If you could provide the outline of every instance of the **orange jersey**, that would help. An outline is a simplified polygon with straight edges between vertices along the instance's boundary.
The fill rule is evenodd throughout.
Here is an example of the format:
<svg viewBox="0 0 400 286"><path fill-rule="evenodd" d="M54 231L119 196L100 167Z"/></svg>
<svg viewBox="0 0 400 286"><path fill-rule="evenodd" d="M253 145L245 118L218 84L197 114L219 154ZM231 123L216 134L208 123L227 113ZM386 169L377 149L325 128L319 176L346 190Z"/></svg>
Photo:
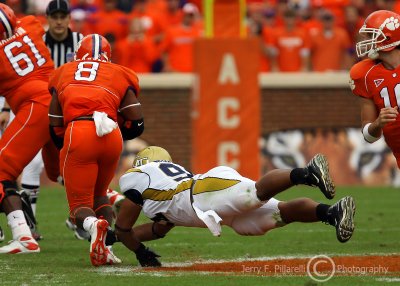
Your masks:
<svg viewBox="0 0 400 286"><path fill-rule="evenodd" d="M118 42L115 49L119 56L119 64L134 70L139 73L147 73L151 72L152 66L156 59L160 57L159 51L156 45L152 39L145 34L142 39L132 39L127 38L123 40Z"/></svg>
<svg viewBox="0 0 400 286"><path fill-rule="evenodd" d="M289 31L284 27L275 30L273 44L278 50L278 60L279 70L282 72L296 72L301 70L302 62L302 55L305 51L309 49L309 36L303 29L299 28Z"/></svg>
<svg viewBox="0 0 400 286"><path fill-rule="evenodd" d="M117 110L128 89L132 89L138 97L139 89L138 78L136 74L131 70L122 66L108 62L96 61L89 61L74 61L66 64L57 69L51 76L49 83L49 89L56 91L64 116L64 124L66 125L74 119L78 117L91 115L95 111L104 112L111 118L117 122Z"/></svg>
<svg viewBox="0 0 400 286"><path fill-rule="evenodd" d="M47 84L50 74L54 69L54 65L52 61L51 56L42 38L45 32L42 27L41 23L33 16L27 16L18 21L14 36L6 40L0 41L0 95L4 96L14 112L17 112L20 106L27 101L32 101L47 105L49 104L51 97L47 89Z"/></svg>
<svg viewBox="0 0 400 286"><path fill-rule="evenodd" d="M377 111L385 107L396 107L399 103L400 93L398 86L400 83L400 67L398 67L394 70L388 70L379 62L368 59L366 59L354 65L350 71L351 82L350 82L353 94L373 101L376 107ZM388 145L392 150L396 158L400 158L400 119L398 116L396 121L388 124L383 129L383 134Z"/></svg>
<svg viewBox="0 0 400 286"><path fill-rule="evenodd" d="M200 24L195 24L190 27L185 27L181 25L176 26L172 27L167 31L165 39L162 45L161 50L165 51L168 55L168 59L170 67L175 71L180 72L193 72L193 46L195 39L202 37L202 28Z"/></svg>
<svg viewBox="0 0 400 286"><path fill-rule="evenodd" d="M342 69L343 59L346 52L352 48L350 39L346 31L343 28L337 27L328 35L325 35L324 31L320 31L316 34L311 37L311 55L312 61L313 71L321 72L328 71L337 71Z"/></svg>

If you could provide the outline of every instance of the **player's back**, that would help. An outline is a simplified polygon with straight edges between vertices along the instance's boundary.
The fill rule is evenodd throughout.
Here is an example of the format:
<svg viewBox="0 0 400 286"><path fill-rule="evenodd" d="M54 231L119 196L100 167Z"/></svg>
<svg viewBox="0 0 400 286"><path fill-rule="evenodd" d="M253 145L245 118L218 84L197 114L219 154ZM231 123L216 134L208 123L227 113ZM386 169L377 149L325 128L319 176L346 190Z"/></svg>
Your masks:
<svg viewBox="0 0 400 286"><path fill-rule="evenodd" d="M133 89L137 97L139 90L138 79L135 73L129 69L119 65L104 61L86 60L80 60L65 64L56 70L52 75L50 79L49 86L50 90L54 89L58 95L61 106L63 110L64 119L64 123L67 124L77 117L91 115L95 111L107 113L109 117L116 121L118 108L128 89Z"/></svg>
<svg viewBox="0 0 400 286"><path fill-rule="evenodd" d="M0 94L6 97L7 101L15 112L25 100L33 100L44 104L48 104L51 98L47 90L47 82L54 67L50 54L42 39L44 31L39 21L33 16L29 16L19 19L13 36L0 42Z"/></svg>
<svg viewBox="0 0 400 286"><path fill-rule="evenodd" d="M143 202L143 211L147 217L154 219L162 215L171 222L177 225L184 225L193 226L193 224L203 225L196 215L191 205L191 199L190 190L194 181L192 174L179 165L170 162L160 161L156 161L131 169L121 177L120 182L121 191L124 192L133 189L140 192Z"/></svg>

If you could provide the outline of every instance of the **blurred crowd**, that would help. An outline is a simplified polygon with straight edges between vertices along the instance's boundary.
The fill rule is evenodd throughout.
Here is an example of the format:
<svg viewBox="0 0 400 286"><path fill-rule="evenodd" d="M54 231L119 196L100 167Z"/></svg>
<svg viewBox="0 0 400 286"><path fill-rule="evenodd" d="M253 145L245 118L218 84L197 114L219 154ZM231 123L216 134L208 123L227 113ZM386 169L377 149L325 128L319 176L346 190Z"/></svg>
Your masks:
<svg viewBox="0 0 400 286"><path fill-rule="evenodd" d="M373 11L382 9L396 11L400 11L400 1L392 0L247 0L247 9L245 22L247 26L247 37L259 37L261 51L260 72L298 72L313 71L320 72L348 70L357 60L355 53L358 31L367 15ZM194 39L204 37L204 21L201 0L70 0L71 14L71 29L85 34L98 33L106 37L113 46L113 62L124 65L140 73L157 72L193 72L192 56ZM49 0L7 0L1 1L12 7L18 16L33 14L38 16L46 27L45 11Z"/></svg>

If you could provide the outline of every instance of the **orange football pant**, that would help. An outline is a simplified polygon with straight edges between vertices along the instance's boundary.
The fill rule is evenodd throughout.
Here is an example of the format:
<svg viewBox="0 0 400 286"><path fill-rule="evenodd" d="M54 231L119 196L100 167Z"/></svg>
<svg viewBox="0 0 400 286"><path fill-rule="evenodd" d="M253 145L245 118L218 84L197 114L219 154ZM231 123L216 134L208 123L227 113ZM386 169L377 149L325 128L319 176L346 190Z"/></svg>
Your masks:
<svg viewBox="0 0 400 286"><path fill-rule="evenodd" d="M123 142L121 134L118 128L103 137L98 137L95 130L95 125L93 121L87 120L72 121L67 127L64 139L64 144L60 154L60 168L64 180L71 217L75 217L75 211L80 207L88 207L93 209L94 199L96 197L105 196L109 185L115 173L123 146Z"/></svg>
<svg viewBox="0 0 400 286"><path fill-rule="evenodd" d="M5 130L0 140L0 181L6 180L15 181L22 172L24 168L35 156L41 148L45 166L48 177L53 181L57 181L59 174L59 153L55 146L51 140L49 132L48 106L33 102L28 102L20 107L13 120Z"/></svg>

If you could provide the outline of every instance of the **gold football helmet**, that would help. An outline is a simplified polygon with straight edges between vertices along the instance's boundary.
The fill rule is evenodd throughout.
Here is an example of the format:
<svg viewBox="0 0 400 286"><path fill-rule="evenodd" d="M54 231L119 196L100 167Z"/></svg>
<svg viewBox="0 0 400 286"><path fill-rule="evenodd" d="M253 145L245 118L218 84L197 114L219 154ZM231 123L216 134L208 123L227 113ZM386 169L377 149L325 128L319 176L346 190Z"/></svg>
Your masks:
<svg viewBox="0 0 400 286"><path fill-rule="evenodd" d="M133 163L133 167L138 167L154 161L165 161L172 162L172 159L168 151L161 147L155 146L150 146L140 151L136 156Z"/></svg>

